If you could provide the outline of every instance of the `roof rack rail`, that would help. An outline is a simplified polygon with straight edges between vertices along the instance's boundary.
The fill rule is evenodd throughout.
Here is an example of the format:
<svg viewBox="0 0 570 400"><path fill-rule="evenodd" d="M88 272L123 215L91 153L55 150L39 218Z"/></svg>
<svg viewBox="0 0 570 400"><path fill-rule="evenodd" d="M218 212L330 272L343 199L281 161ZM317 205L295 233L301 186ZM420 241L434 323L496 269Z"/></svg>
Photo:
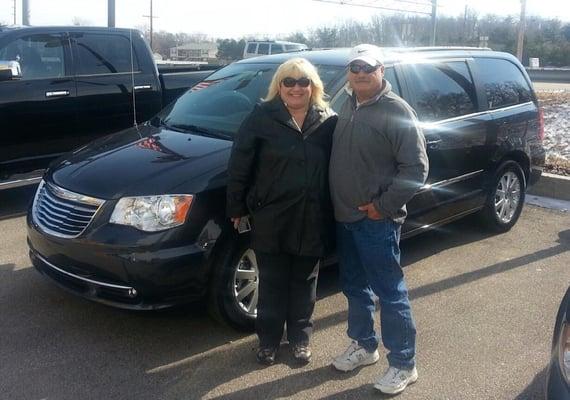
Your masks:
<svg viewBox="0 0 570 400"><path fill-rule="evenodd" d="M426 46L424 47L413 47L405 48L407 47L399 48L390 48L390 50L395 52L400 51L402 52L407 51L421 52L426 51L439 51L462 50L478 50L491 51L492 49L488 47L480 47L458 46Z"/></svg>

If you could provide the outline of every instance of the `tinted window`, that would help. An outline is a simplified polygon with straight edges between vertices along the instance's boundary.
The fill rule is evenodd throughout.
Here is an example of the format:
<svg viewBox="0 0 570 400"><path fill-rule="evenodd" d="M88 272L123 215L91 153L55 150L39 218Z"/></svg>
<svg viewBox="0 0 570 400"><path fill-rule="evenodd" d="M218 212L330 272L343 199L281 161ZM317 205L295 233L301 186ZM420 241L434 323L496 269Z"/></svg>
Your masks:
<svg viewBox="0 0 570 400"><path fill-rule="evenodd" d="M278 64L233 64L216 72L184 94L174 103L161 112L161 118L170 126L183 128L193 125L232 135L236 132L242 122L252 110L255 104L260 102L262 98L266 96L269 85ZM339 67L316 65L327 91L328 84L339 78L343 73L343 68Z"/></svg>
<svg viewBox="0 0 570 400"><path fill-rule="evenodd" d="M256 51L257 43L249 43L246 52L249 53L255 53Z"/></svg>
<svg viewBox="0 0 570 400"><path fill-rule="evenodd" d="M260 43L258 46L258 54L269 54L269 44L265 43Z"/></svg>
<svg viewBox="0 0 570 400"><path fill-rule="evenodd" d="M63 43L59 35L40 34L42 35L33 35L18 39L8 44L0 50L0 60L11 61L19 61L22 71L22 79L32 79L58 77L64 76L65 72L64 67L64 54Z"/></svg>
<svg viewBox="0 0 570 400"><path fill-rule="evenodd" d="M532 98L530 86L516 65L507 60L500 59L480 58L482 59L474 59L478 67L478 76L482 83L487 97L488 107L491 109L513 105L531 101Z"/></svg>
<svg viewBox="0 0 570 400"><path fill-rule="evenodd" d="M272 44L271 47L271 54L279 54L283 52L283 48L281 44Z"/></svg>
<svg viewBox="0 0 570 400"><path fill-rule="evenodd" d="M427 121L436 121L455 117L472 113L477 111L477 105L476 94L471 76L465 62L449 62L434 64L415 64L406 66L410 80L410 89L415 100L415 108L420 120Z"/></svg>
<svg viewBox="0 0 570 400"><path fill-rule="evenodd" d="M131 55L129 38L120 35L92 34L85 34L73 35L73 39L76 45L78 64L77 74L82 75L105 74L127 72L131 72ZM138 65L135 53L133 52L133 61L134 71L138 70Z"/></svg>
<svg viewBox="0 0 570 400"><path fill-rule="evenodd" d="M307 49L307 46L302 44L297 44L293 45L285 45L285 51L297 51L305 49Z"/></svg>
<svg viewBox="0 0 570 400"><path fill-rule="evenodd" d="M331 108L338 113L349 95L348 87L344 86L333 100L331 103ZM393 67L386 67L384 77L392 86L392 91L400 96L400 91L396 76L395 71Z"/></svg>

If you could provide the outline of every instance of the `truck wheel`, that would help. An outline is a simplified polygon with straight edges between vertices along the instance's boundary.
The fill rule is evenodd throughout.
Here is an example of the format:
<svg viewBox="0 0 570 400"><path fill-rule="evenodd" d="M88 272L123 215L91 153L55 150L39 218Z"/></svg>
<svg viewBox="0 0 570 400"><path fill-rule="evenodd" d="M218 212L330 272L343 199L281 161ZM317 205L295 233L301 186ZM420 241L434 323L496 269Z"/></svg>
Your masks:
<svg viewBox="0 0 570 400"><path fill-rule="evenodd" d="M249 237L240 238L233 235L224 242L216 264L210 292L210 311L214 318L239 330L250 331L254 329L257 311L258 291L258 266L255 254L249 245Z"/></svg>
<svg viewBox="0 0 570 400"><path fill-rule="evenodd" d="M526 186L524 175L518 163L514 161L505 161L498 169L482 212L483 219L486 225L495 232L506 232L514 226L520 216L524 203Z"/></svg>

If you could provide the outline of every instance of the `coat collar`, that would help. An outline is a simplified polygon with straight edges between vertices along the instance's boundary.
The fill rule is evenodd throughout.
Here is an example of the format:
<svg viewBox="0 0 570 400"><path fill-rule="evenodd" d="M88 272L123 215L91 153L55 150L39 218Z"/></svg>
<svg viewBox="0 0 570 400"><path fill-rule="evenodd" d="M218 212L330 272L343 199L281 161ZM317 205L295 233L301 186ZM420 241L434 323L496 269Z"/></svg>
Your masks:
<svg viewBox="0 0 570 400"><path fill-rule="evenodd" d="M261 105L272 118L296 131L300 131L297 126L281 98L277 96L277 97ZM321 109L315 105L311 105L305 118L301 131L306 136L316 129L326 113Z"/></svg>

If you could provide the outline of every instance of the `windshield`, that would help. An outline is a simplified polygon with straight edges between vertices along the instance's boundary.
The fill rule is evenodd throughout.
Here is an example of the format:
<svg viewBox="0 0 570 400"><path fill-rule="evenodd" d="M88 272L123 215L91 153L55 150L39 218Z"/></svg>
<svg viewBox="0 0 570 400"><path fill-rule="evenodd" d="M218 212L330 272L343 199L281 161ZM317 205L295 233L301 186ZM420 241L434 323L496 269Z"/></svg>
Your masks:
<svg viewBox="0 0 570 400"><path fill-rule="evenodd" d="M261 98L266 96L269 84L278 64L233 64L214 73L188 91L175 102L163 110L159 116L162 123L168 126L195 131L199 134L204 131L221 133L227 137L232 137L237 131L242 122L253 109L255 104L261 102ZM326 88L344 73L343 67L331 66L317 66L320 75Z"/></svg>

